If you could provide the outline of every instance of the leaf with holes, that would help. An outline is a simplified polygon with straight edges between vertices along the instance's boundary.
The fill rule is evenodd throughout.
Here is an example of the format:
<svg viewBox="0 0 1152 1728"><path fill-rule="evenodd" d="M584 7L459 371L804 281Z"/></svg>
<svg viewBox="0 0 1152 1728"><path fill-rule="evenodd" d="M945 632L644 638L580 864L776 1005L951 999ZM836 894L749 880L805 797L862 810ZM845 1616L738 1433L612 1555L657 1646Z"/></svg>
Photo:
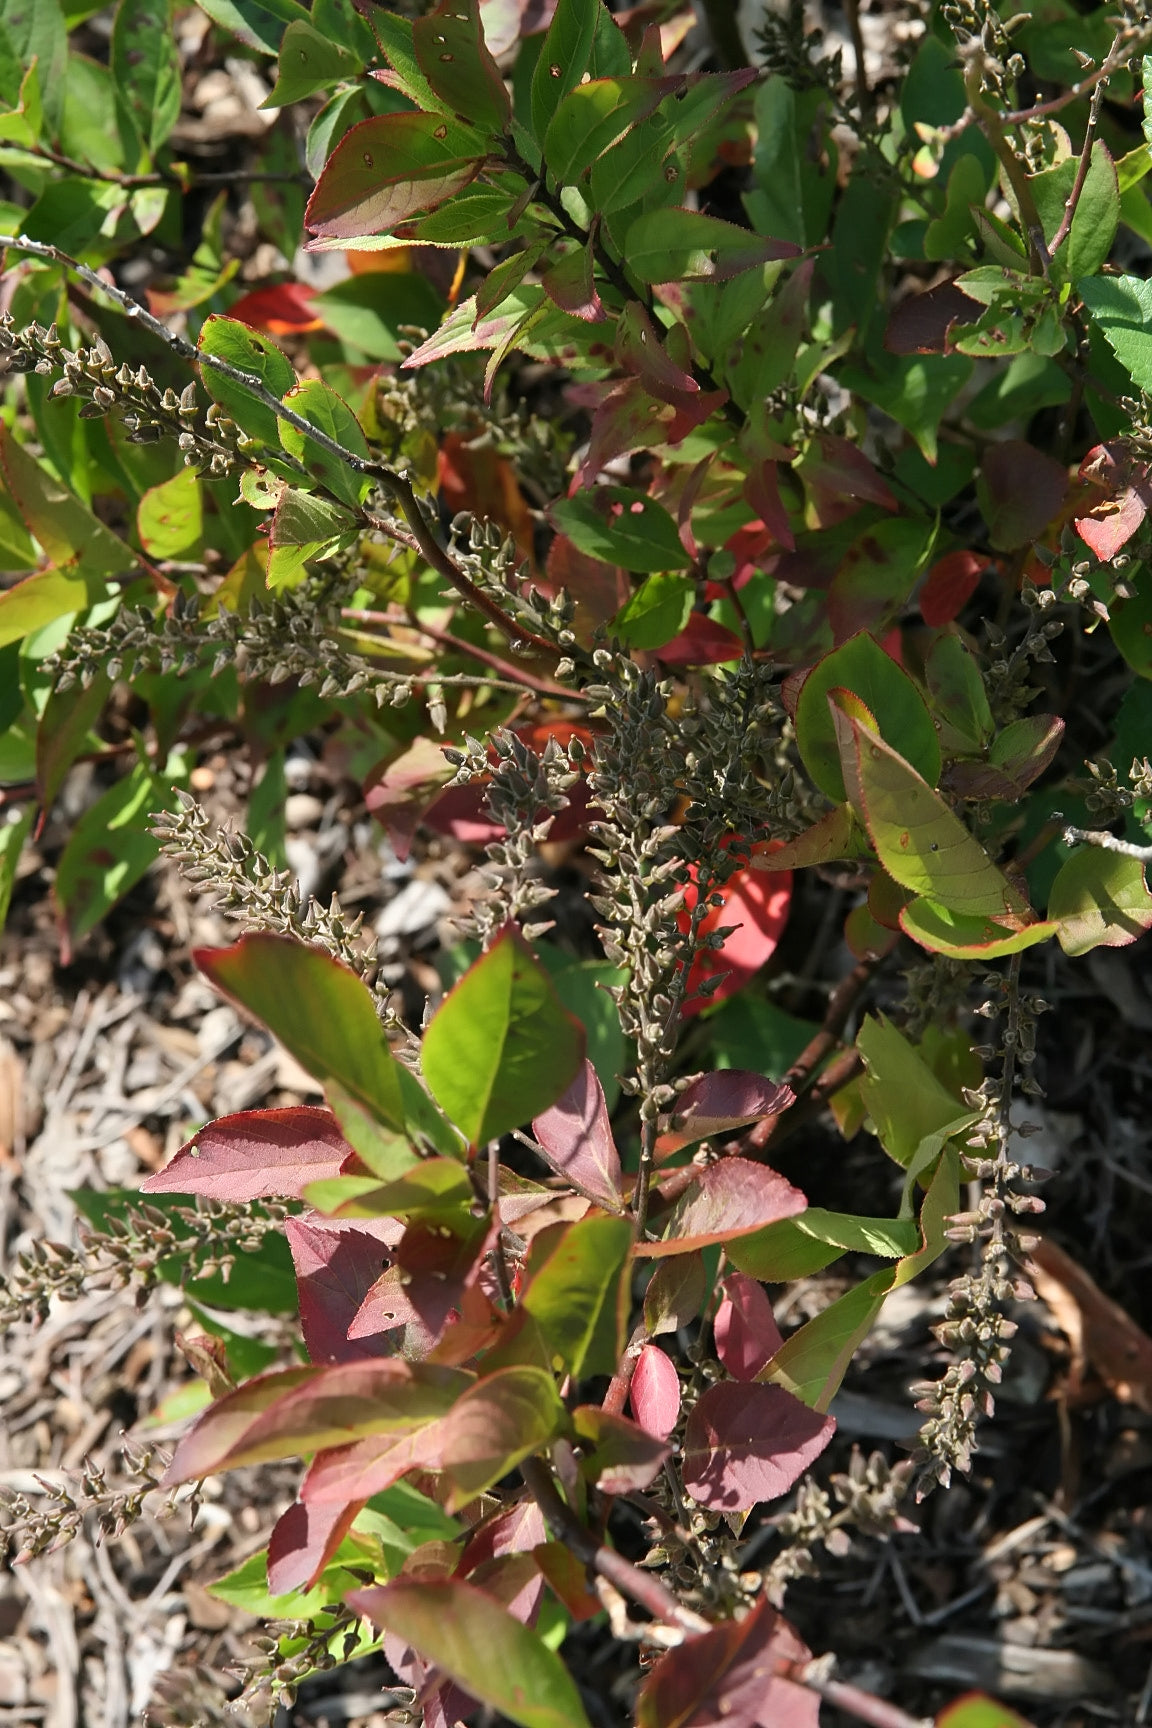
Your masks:
<svg viewBox="0 0 1152 1728"><path fill-rule="evenodd" d="M385 1241L388 1230L353 1223L292 1217L285 1221L285 1234L293 1257L299 1298L301 1328L310 1360L317 1365L379 1358L391 1353L388 1329L350 1339L349 1328L389 1259Z"/></svg>
<svg viewBox="0 0 1152 1728"><path fill-rule="evenodd" d="M431 89L445 107L470 124L496 137L507 130L511 117L511 103L504 81L485 41L479 0L442 0L439 6L412 24L412 44L416 60Z"/></svg>
<svg viewBox="0 0 1152 1728"><path fill-rule="evenodd" d="M484 146L480 136L435 113L401 112L372 117L353 127L341 140L322 171L305 211L305 223L319 241L343 246L371 236L392 234L396 227L416 215L439 207L473 180L484 164Z"/></svg>
<svg viewBox="0 0 1152 1728"><path fill-rule="evenodd" d="M254 376L278 401L296 382L296 373L286 356L264 335L235 320L212 314L203 323L198 342L200 355L215 357L235 370ZM202 362L201 371L204 384L219 407L248 435L259 439L274 451L280 447L276 412L259 399L246 384Z"/></svg>
<svg viewBox="0 0 1152 1728"><path fill-rule="evenodd" d="M307 1105L290 1108L241 1112L207 1124L176 1152L165 1168L144 1178L141 1192L197 1194L237 1205L268 1196L300 1198L306 1184L324 1177L337 1177L353 1153L331 1111Z"/></svg>

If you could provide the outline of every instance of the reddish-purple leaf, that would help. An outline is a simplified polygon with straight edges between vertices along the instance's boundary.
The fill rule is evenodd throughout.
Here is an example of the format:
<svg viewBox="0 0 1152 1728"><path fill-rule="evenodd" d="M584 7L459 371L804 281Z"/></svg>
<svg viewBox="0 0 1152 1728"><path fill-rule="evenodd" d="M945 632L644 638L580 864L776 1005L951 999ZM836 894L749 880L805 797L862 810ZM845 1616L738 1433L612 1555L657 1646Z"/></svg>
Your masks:
<svg viewBox="0 0 1152 1728"><path fill-rule="evenodd" d="M885 350L894 354L943 353L947 352L947 333L952 322L969 323L977 316L976 303L959 289L953 281L946 281L927 291L907 296L890 315L884 339Z"/></svg>
<svg viewBox="0 0 1152 1728"><path fill-rule="evenodd" d="M621 1494L645 1489L654 1479L671 1453L662 1439L624 1416L606 1411L595 1405L583 1405L573 1411L573 1426L586 1447L581 1464L582 1474L607 1494Z"/></svg>
<svg viewBox="0 0 1152 1728"><path fill-rule="evenodd" d="M675 1205L663 1224L661 1239L636 1243L635 1254L643 1258L676 1254L749 1233L779 1219L793 1216L807 1208L806 1196L768 1166L731 1156L707 1168Z"/></svg>
<svg viewBox="0 0 1152 1728"><path fill-rule="evenodd" d="M458 126L438 115L422 112L397 112L371 118L351 128L330 157L308 202L304 223L321 240L346 240L387 233L416 214L432 210L472 181L483 164L483 155L474 153L473 143Z"/></svg>
<svg viewBox="0 0 1152 1728"><path fill-rule="evenodd" d="M977 497L988 526L991 545L1002 552L1017 549L1039 538L1058 516L1070 489L1066 468L1053 457L1022 440L1011 439L987 446L977 484Z"/></svg>
<svg viewBox="0 0 1152 1728"><path fill-rule="evenodd" d="M273 1596L310 1588L331 1559L362 1507L362 1502L320 1507L306 1505L298 1500L279 1518L268 1544L267 1573L269 1589Z"/></svg>
<svg viewBox="0 0 1152 1728"><path fill-rule="evenodd" d="M471 1382L471 1376L452 1368L391 1359L271 1373L248 1382L207 1410L178 1447L165 1479L169 1485L201 1477L215 1470L322 1450L370 1435L401 1434L419 1428L444 1414Z"/></svg>
<svg viewBox="0 0 1152 1728"><path fill-rule="evenodd" d="M325 1448L318 1452L306 1474L300 1490L300 1498L308 1504L324 1507L365 1500L391 1486L413 1469L435 1470L440 1467L441 1420L435 1420L410 1433L373 1435L343 1446Z"/></svg>
<svg viewBox="0 0 1152 1728"><path fill-rule="evenodd" d="M976 589L982 575L990 566L990 559L969 550L954 550L935 562L929 572L920 591L919 601L922 616L928 626L939 627L954 621Z"/></svg>
<svg viewBox="0 0 1152 1728"><path fill-rule="evenodd" d="M645 1431L663 1441L673 1432L679 1419L681 1398L679 1378L675 1366L663 1350L652 1344L645 1344L638 1356L629 1392L630 1405L636 1420Z"/></svg>
<svg viewBox="0 0 1152 1728"><path fill-rule="evenodd" d="M817 527L828 528L842 521L868 501L890 511L899 510L898 501L885 480L860 448L843 437L826 434L813 438L800 461L793 466L801 478L809 496L812 517Z"/></svg>
<svg viewBox="0 0 1152 1728"><path fill-rule="evenodd" d="M988 761L958 761L951 763L946 771L943 784L947 791L969 799L996 799L1017 802L1032 783L1053 761L1062 740L1065 724L1062 719L1048 714L1036 714L1009 723L992 742Z"/></svg>
<svg viewBox="0 0 1152 1728"><path fill-rule="evenodd" d="M301 1105L294 1108L248 1111L218 1119L199 1130L163 1169L143 1179L141 1192L197 1194L236 1204L271 1196L299 1198L309 1182L338 1176L353 1153L330 1110Z"/></svg>
<svg viewBox="0 0 1152 1728"><path fill-rule="evenodd" d="M788 1086L778 1084L757 1073L740 1070L720 1070L702 1076L687 1087L678 1100L669 1128L660 1136L659 1157L667 1156L683 1147L779 1113L794 1103L794 1095Z"/></svg>
<svg viewBox="0 0 1152 1728"><path fill-rule="evenodd" d="M589 1588L588 1569L565 1543L554 1541L540 1544L533 1552L536 1563L552 1590L574 1620L580 1622L592 1618L603 1610L603 1602Z"/></svg>
<svg viewBox="0 0 1152 1728"><path fill-rule="evenodd" d="M738 1271L725 1278L723 1285L725 1296L718 1309L714 1323L714 1336L718 1357L731 1376L739 1381L751 1381L770 1360L783 1343L768 1296L762 1284Z"/></svg>
<svg viewBox="0 0 1152 1728"><path fill-rule="evenodd" d="M547 1540L547 1530L543 1515L535 1501L526 1498L490 1515L474 1528L469 1536L458 1570L461 1575L467 1575L482 1564L499 1557L529 1552Z"/></svg>
<svg viewBox="0 0 1152 1728"><path fill-rule="evenodd" d="M783 1496L830 1442L836 1426L834 1419L813 1410L780 1386L723 1382L706 1390L687 1420L682 1474L685 1488L697 1502L711 1509L727 1511L748 1510L756 1504Z"/></svg>
<svg viewBox="0 0 1152 1728"><path fill-rule="evenodd" d="M650 446L655 440L654 427L671 424L676 411L669 406L656 404L639 378L631 376L605 391L602 385L570 386L566 394L571 400L578 392L594 410L588 449L578 475L581 486L592 487L608 464L623 454ZM613 568L595 560L605 582L614 576Z"/></svg>
<svg viewBox="0 0 1152 1728"><path fill-rule="evenodd" d="M402 1326L414 1326L422 1332L427 1350L440 1338L451 1314L459 1310L466 1288L479 1278L483 1254L489 1246L490 1228L487 1218L469 1219L464 1222L447 1218L434 1224L411 1223L393 1250L394 1266L379 1279L368 1293L349 1329L349 1338L357 1339Z"/></svg>
<svg viewBox="0 0 1152 1728"><path fill-rule="evenodd" d="M353 1223L347 1221L289 1218L284 1225L296 1272L303 1336L311 1360L318 1364L367 1359L392 1354L389 1333L396 1328L385 1328L350 1340L347 1332L389 1259L384 1236L395 1237L401 1229L391 1220L369 1221Z"/></svg>
<svg viewBox="0 0 1152 1728"><path fill-rule="evenodd" d="M549 1164L585 1194L613 1211L622 1206L621 1164L610 1126L604 1093L592 1063L585 1058L581 1072L555 1105L534 1120L533 1132Z"/></svg>
<svg viewBox="0 0 1152 1728"><path fill-rule="evenodd" d="M766 459L753 465L744 482L742 494L749 506L756 511L761 523L775 545L790 551L795 550L795 539L788 513L780 494L778 461L774 459Z"/></svg>
<svg viewBox="0 0 1152 1728"><path fill-rule="evenodd" d="M650 1671L637 1700L636 1728L819 1728L820 1698L815 1692L785 1677L790 1669L801 1668L812 1656L789 1623L763 1598L745 1619L726 1621L707 1633L687 1640L661 1658Z"/></svg>

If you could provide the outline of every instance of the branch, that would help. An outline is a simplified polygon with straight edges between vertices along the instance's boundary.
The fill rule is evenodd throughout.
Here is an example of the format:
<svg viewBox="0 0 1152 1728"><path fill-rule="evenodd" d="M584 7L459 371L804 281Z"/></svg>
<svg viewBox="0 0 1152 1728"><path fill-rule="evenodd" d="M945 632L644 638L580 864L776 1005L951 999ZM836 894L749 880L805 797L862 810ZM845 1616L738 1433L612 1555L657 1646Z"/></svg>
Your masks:
<svg viewBox="0 0 1152 1728"><path fill-rule="evenodd" d="M341 609L341 618L354 622L391 626L399 623L417 633L476 660L512 682L539 695L572 702L586 700L579 692L534 676L526 670L477 645L415 619L395 619L387 613L375 610L347 607Z"/></svg>
<svg viewBox="0 0 1152 1728"><path fill-rule="evenodd" d="M1102 78L1097 84L1092 96L1084 142L1074 182L1059 226L1050 244L1050 252L1053 257L1069 234L1088 174L1102 100L1107 88L1107 78Z"/></svg>
<svg viewBox="0 0 1152 1728"><path fill-rule="evenodd" d="M1152 863L1152 845L1138 845L1116 837L1107 831L1091 831L1069 826L1064 829L1062 836L1064 843L1070 846L1080 842L1095 846L1101 849L1136 859L1145 864Z"/></svg>
<svg viewBox="0 0 1152 1728"><path fill-rule="evenodd" d="M877 967L878 961L861 961L837 986L830 997L821 1027L784 1076L783 1081L797 1096L797 1103L779 1115L767 1117L751 1129L742 1142L742 1149L758 1153L764 1150L786 1121L789 1125L785 1134L802 1119L806 1120L820 1108L830 1094L828 1081L833 1091L846 1082L860 1065L855 1052L846 1052L817 1083L812 1083L816 1072L837 1047L842 1032L858 1000L870 983ZM849 1070L845 1057L854 1058Z"/></svg>
<svg viewBox="0 0 1152 1728"><path fill-rule="evenodd" d="M312 184L312 176L304 172L285 172L239 169L181 174L174 172L155 171L130 174L104 169L76 160L40 144L20 147L29 154L48 162L77 177L115 185L127 190L158 186L184 191L196 186L223 185L257 183Z"/></svg>
<svg viewBox="0 0 1152 1728"><path fill-rule="evenodd" d="M126 317L138 323L185 361L213 371L246 389L257 400L331 456L356 472L374 480L394 497L424 559L509 637L553 655L557 654L553 644L529 631L507 615L470 580L432 533L410 481L375 459L360 456L286 405L257 376L200 349L171 330L133 298L54 245L19 236L0 235L0 247L61 265L118 305ZM369 526L383 526L362 512Z"/></svg>
<svg viewBox="0 0 1152 1728"><path fill-rule="evenodd" d="M803 1665L798 1664L783 1672L783 1677L804 1686L838 1709L875 1728L932 1728L932 1719L913 1717L895 1705L852 1684L824 1676L824 1664L819 1660Z"/></svg>

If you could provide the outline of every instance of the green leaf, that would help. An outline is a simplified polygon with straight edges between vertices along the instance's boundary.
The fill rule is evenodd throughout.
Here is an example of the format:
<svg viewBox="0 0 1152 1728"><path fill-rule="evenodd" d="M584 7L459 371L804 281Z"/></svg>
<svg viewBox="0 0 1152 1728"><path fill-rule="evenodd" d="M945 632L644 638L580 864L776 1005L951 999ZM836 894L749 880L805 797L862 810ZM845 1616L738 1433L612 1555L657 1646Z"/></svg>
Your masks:
<svg viewBox="0 0 1152 1728"><path fill-rule="evenodd" d="M885 1151L904 1168L909 1170L926 1141L936 1141L935 1153L945 1139L972 1120L974 1113L944 1086L922 1055L886 1018L867 1016L855 1044L865 1064L866 1076L860 1083L860 1094Z"/></svg>
<svg viewBox="0 0 1152 1728"><path fill-rule="evenodd" d="M531 93L532 127L537 143L543 143L554 115L561 101L582 79L587 69L595 33L602 9L600 0L559 0L538 59L533 77Z"/></svg>
<svg viewBox="0 0 1152 1728"><path fill-rule="evenodd" d="M943 1708L936 1718L936 1728L1030 1728L1030 1724L1014 1711L990 1697L980 1694L970 1693Z"/></svg>
<svg viewBox="0 0 1152 1728"><path fill-rule="evenodd" d="M682 545L674 519L664 507L641 492L622 487L601 486L555 502L549 513L555 525L583 552L602 561L639 572L656 573L690 568L692 561Z"/></svg>
<svg viewBox="0 0 1152 1728"><path fill-rule="evenodd" d="M356 975L326 953L290 938L262 933L243 937L228 949L197 949L193 956L202 973L221 991L257 1017L312 1076L323 1082L334 1080L378 1122L403 1132L404 1118L397 1067L377 1017L370 992Z"/></svg>
<svg viewBox="0 0 1152 1728"><path fill-rule="evenodd" d="M277 54L285 24L294 20L308 21L308 11L296 0L196 0L201 9L222 28L256 51L271 55Z"/></svg>
<svg viewBox="0 0 1152 1728"><path fill-rule="evenodd" d="M464 1210L475 1196L468 1174L460 1162L453 1158L418 1160L410 1154L407 1168L396 1178L382 1184L376 1179L357 1176L325 1178L309 1183L304 1196L309 1204L330 1215L348 1218L380 1217L431 1218L440 1213Z"/></svg>
<svg viewBox="0 0 1152 1728"><path fill-rule="evenodd" d="M147 818L151 812L174 802L170 779L153 773L144 763L138 763L88 809L73 828L57 866L53 895L61 913L66 953L95 926L144 874L159 854L159 842L148 833Z"/></svg>
<svg viewBox="0 0 1152 1728"><path fill-rule="evenodd" d="M562 1006L552 982L518 932L508 927L451 991L426 1029L420 1060L431 1093L472 1144L480 1145L539 1115L558 1099L575 1077L584 1058L584 1029Z"/></svg>
<svg viewBox="0 0 1152 1728"><path fill-rule="evenodd" d="M655 191L659 192L658 202L676 202L683 179L683 165L675 154L675 137L671 126L659 111L640 122L593 164L589 186L592 207L606 217L621 211L628 212Z"/></svg>
<svg viewBox="0 0 1152 1728"><path fill-rule="evenodd" d="M402 331L405 324L433 329L439 324L444 308L443 298L426 275L373 271L346 279L312 298L313 311L345 345L360 350L368 360L394 362L402 359ZM461 200L455 200L439 215L449 216L459 208Z"/></svg>
<svg viewBox="0 0 1152 1728"><path fill-rule="evenodd" d="M455 1489L447 1509L456 1511L497 1482L527 1456L545 1449L567 1424L567 1412L558 1395L552 1375L539 1366L515 1365L496 1370L463 1394L441 1424L439 1458Z"/></svg>
<svg viewBox="0 0 1152 1728"><path fill-rule="evenodd" d="M948 175L945 210L941 216L928 224L924 239L924 257L931 261L960 258L971 255L967 244L973 229L972 207L982 205L987 191L987 176L983 159L974 153L965 153L957 159Z"/></svg>
<svg viewBox="0 0 1152 1728"><path fill-rule="evenodd" d="M496 137L507 131L511 118L511 101L497 65L485 43L479 0L442 0L434 11L416 20L411 28L414 56L432 91L452 113Z"/></svg>
<svg viewBox="0 0 1152 1728"><path fill-rule="evenodd" d="M381 1587L355 1591L347 1598L352 1607L384 1627L473 1696L522 1728L589 1728L588 1718L575 1685L561 1659L537 1635L481 1590L458 1579L421 1580L404 1578Z"/></svg>
<svg viewBox="0 0 1152 1728"><path fill-rule="evenodd" d="M619 1081L625 1059L625 1041L620 1024L619 1011L610 991L624 983L627 975L623 969L601 961L582 961L542 941L536 952L541 963L547 967L562 1003L584 1027L587 1041L587 1055L596 1070L610 1112L615 1105L620 1091Z"/></svg>
<svg viewBox="0 0 1152 1728"><path fill-rule="evenodd" d="M275 88L260 106L264 109L273 109L289 105L333 84L356 77L363 70L360 59L345 47L323 35L309 23L293 20L285 31L280 45L278 75Z"/></svg>
<svg viewBox="0 0 1152 1728"><path fill-rule="evenodd" d="M417 214L435 209L473 181L483 164L485 151L480 136L437 114L404 112L373 117L353 127L342 139L326 165L309 200L305 216L306 226L322 240L341 243L388 233Z"/></svg>
<svg viewBox="0 0 1152 1728"><path fill-rule="evenodd" d="M563 1228L558 1241L541 1266L533 1253L521 1304L536 1319L556 1359L553 1366L566 1369L576 1378L613 1373L623 1351L628 1291L624 1276L632 1250L632 1226L627 1218L591 1217Z"/></svg>
<svg viewBox="0 0 1152 1728"><path fill-rule="evenodd" d="M820 87L796 92L780 74L769 76L757 89L754 105L756 143L753 164L754 189L744 196L745 207L757 231L803 245L822 244L827 240L832 201L837 185L838 152L827 125L827 94ZM821 136L822 150L814 151L810 144L814 136Z"/></svg>
<svg viewBox="0 0 1152 1728"><path fill-rule="evenodd" d="M950 1149L941 1158L922 1205L920 1219L921 1248L901 1259L895 1268L884 1269L854 1288L792 1334L758 1378L782 1385L808 1405L820 1411L827 1410L860 1343L866 1337L891 1291L909 1282L936 1259L948 1245L944 1233L947 1221L959 1208L959 1155Z"/></svg>
<svg viewBox="0 0 1152 1728"><path fill-rule="evenodd" d="M796 741L805 765L817 787L838 804L847 796L836 730L829 707L828 692L838 687L847 689L862 700L877 723L881 736L902 754L932 786L940 779L941 753L935 726L920 694L910 678L868 633L861 632L820 660L804 679L796 711Z"/></svg>
<svg viewBox="0 0 1152 1728"><path fill-rule="evenodd" d="M275 1596L270 1593L267 1577L267 1549L263 1548L207 1588L210 1595L249 1614L280 1620L301 1620L313 1617L327 1605L340 1600L344 1592L353 1586L356 1577L343 1568L329 1568L311 1590L290 1592Z"/></svg>
<svg viewBox="0 0 1152 1728"><path fill-rule="evenodd" d="M725 281L764 263L797 256L799 249L794 243L760 237L732 223L695 211L673 207L651 211L638 217L628 228L626 244L627 265L642 281L657 283L672 281Z"/></svg>
<svg viewBox="0 0 1152 1728"><path fill-rule="evenodd" d="M265 336L237 321L213 314L204 321L198 341L199 350L257 378L269 392L279 399L296 383L296 374L286 356ZM274 410L255 397L246 386L224 375L214 367L202 365L201 372L206 388L225 413L250 436L259 439L273 450L279 449L278 421Z"/></svg>
<svg viewBox="0 0 1152 1728"><path fill-rule="evenodd" d="M695 595L695 585L689 577L669 573L650 575L609 624L613 634L628 647L652 650L663 647L684 629L690 616Z"/></svg>
<svg viewBox="0 0 1152 1728"><path fill-rule="evenodd" d="M1057 921L1059 942L1067 955L1078 956L1101 946L1115 947L1129 945L1152 926L1152 897L1146 885L1144 867L1140 860L1090 845L1076 851L1065 860L1053 884L1048 903L1048 919Z"/></svg>
<svg viewBox="0 0 1152 1728"><path fill-rule="evenodd" d="M272 592L294 585L301 575L307 562L339 547L344 540L358 532L356 519L340 505L334 504L316 494L287 486L281 494L273 518L270 534L271 549L266 577L268 590Z"/></svg>
<svg viewBox="0 0 1152 1728"><path fill-rule="evenodd" d="M635 77L605 78L578 85L562 99L548 127L543 146L546 166L558 185L574 184L611 145L641 119L652 113L670 89L681 83L681 79Z"/></svg>
<svg viewBox="0 0 1152 1728"><path fill-rule="evenodd" d="M181 63L174 29L172 0L121 0L116 11L111 40L110 63L117 87L130 106L146 149L153 157L169 136L179 117L181 102Z"/></svg>
<svg viewBox="0 0 1152 1728"><path fill-rule="evenodd" d="M989 960L1020 952L1058 933L1059 925L1051 920L1034 922L1014 931L985 918L957 913L927 898L919 897L900 910L900 925L905 933L927 950L957 958Z"/></svg>
<svg viewBox="0 0 1152 1728"><path fill-rule="evenodd" d="M874 1218L830 1212L812 1207L795 1217L778 1221L753 1234L733 1241L727 1248L728 1257L738 1269L762 1281L774 1283L810 1276L850 1251L896 1260L914 1251L920 1240L915 1220Z"/></svg>
<svg viewBox="0 0 1152 1728"><path fill-rule="evenodd" d="M871 728L846 710L843 698L834 693L829 698L839 738L845 782L850 799L862 815L881 863L897 882L956 912L1017 920L1028 911L1027 904L943 800L914 769Z"/></svg>
<svg viewBox="0 0 1152 1728"><path fill-rule="evenodd" d="M137 529L143 549L150 557L157 559L177 559L191 557L199 551L203 534L203 505L199 479L194 468L183 468L171 479L145 492L137 508Z"/></svg>
<svg viewBox="0 0 1152 1728"><path fill-rule="evenodd" d="M1098 138L1093 145L1088 170L1077 204L1070 232L1051 260L1052 279L1057 282L1094 275L1110 254L1120 215L1120 200L1116 167L1105 144ZM1079 157L1072 157L1028 180L1047 240L1050 244L1062 223L1079 169Z"/></svg>
<svg viewBox="0 0 1152 1728"><path fill-rule="evenodd" d="M974 752L982 750L992 737L995 727L984 684L974 658L957 633L940 634L930 648L925 664L925 679L932 701L932 706L943 731L946 748ZM905 749L902 753L917 766L910 752ZM925 775L934 785L936 777Z"/></svg>
<svg viewBox="0 0 1152 1728"><path fill-rule="evenodd" d="M1118 358L1139 388L1152 391L1152 281L1124 275L1117 277L1096 276L1080 278L1075 284L1077 292Z"/></svg>
<svg viewBox="0 0 1152 1728"><path fill-rule="evenodd" d="M875 404L912 435L928 463L937 461L937 435L940 421L971 376L974 361L962 355L916 355L912 356L884 356L882 375L872 375L853 368L845 369L839 376L844 388Z"/></svg>
<svg viewBox="0 0 1152 1728"><path fill-rule="evenodd" d="M61 570L43 573L92 584L92 599L104 591L100 578L126 574L138 561L130 548L114 534L65 486L40 466L4 425L0 425L0 472L6 490L25 525L47 555Z"/></svg>
<svg viewBox="0 0 1152 1728"><path fill-rule="evenodd" d="M15 822L7 821L0 825L0 933L2 933L7 919L20 858L24 843L31 831L37 812L34 804L30 804Z"/></svg>
<svg viewBox="0 0 1152 1728"><path fill-rule="evenodd" d="M36 783L42 810L50 809L76 757L87 748L100 750L102 741L92 735L92 728L103 709L111 689L111 681L104 672L95 675L87 686L51 690L39 719L36 736Z"/></svg>
<svg viewBox="0 0 1152 1728"><path fill-rule="evenodd" d="M249 795L245 829L256 847L267 859L273 869L279 870L287 868L285 845L286 833L284 806L288 793L285 769L285 752L282 747L271 753Z"/></svg>
<svg viewBox="0 0 1152 1728"><path fill-rule="evenodd" d="M60 618L83 610L107 594L104 585L68 572L67 566L63 569L49 569L26 578L0 593L0 648L5 646Z"/></svg>
<svg viewBox="0 0 1152 1728"><path fill-rule="evenodd" d="M339 395L320 379L310 379L292 387L284 396L284 405L357 457L370 461L371 452L356 416ZM372 480L318 445L297 428L282 419L278 422L281 447L304 464L310 473L338 497L356 509L371 490Z"/></svg>
<svg viewBox="0 0 1152 1728"><path fill-rule="evenodd" d="M330 1080L325 1087L326 1097L344 1136L361 1160L379 1181L391 1182L412 1168L419 1161L409 1138L386 1129L336 1082ZM411 1126L410 1112L406 1112Z"/></svg>
<svg viewBox="0 0 1152 1728"><path fill-rule="evenodd" d="M0 22L5 27L11 47L20 65L26 69L36 58L39 90L48 132L54 139L60 120L67 77L68 46L66 21L58 0L0 0Z"/></svg>

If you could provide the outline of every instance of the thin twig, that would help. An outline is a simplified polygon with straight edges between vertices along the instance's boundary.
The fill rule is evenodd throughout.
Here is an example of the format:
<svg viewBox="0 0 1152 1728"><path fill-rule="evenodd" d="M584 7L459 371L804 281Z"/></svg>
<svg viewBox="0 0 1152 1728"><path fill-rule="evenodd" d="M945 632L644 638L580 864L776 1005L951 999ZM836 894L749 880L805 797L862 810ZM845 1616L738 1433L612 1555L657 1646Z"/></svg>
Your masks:
<svg viewBox="0 0 1152 1728"><path fill-rule="evenodd" d="M819 1108L828 1094L822 1089L818 1094L814 1078L821 1066L837 1047L842 1032L856 1004L874 976L878 961L862 961L838 984L830 997L821 1027L788 1070L782 1081L797 1095L797 1102L786 1111L763 1119L748 1132L742 1144L742 1150L761 1153L778 1132L787 1133L782 1125L790 1119L800 1103L805 1103L804 1116L811 1115L810 1100L819 1095ZM832 1064L838 1076L843 1070L843 1064ZM837 1085L845 1083L837 1078Z"/></svg>
<svg viewBox="0 0 1152 1728"><path fill-rule="evenodd" d="M1070 846L1079 842L1086 843L1101 849L1136 859L1142 863L1152 863L1152 845L1141 846L1116 837L1107 831L1092 831L1069 826L1064 829L1062 837L1065 844Z"/></svg>
<svg viewBox="0 0 1152 1728"><path fill-rule="evenodd" d="M312 176L303 171L291 172L238 169L222 171L191 172L187 175L161 171L128 174L96 167L69 157L46 146L37 144L23 147L28 153L54 165L71 175L117 186L127 190L159 186L182 191L198 186L259 183L312 184Z"/></svg>
<svg viewBox="0 0 1152 1728"><path fill-rule="evenodd" d="M539 695L570 701L585 700L578 692L536 677L526 670L481 647L417 619L397 620L385 612L370 609L342 608L341 617L350 621L391 626L399 622L433 641L462 653Z"/></svg>
<svg viewBox="0 0 1152 1728"><path fill-rule="evenodd" d="M1086 183L1095 139L1101 103L1107 87L1107 79L1101 78L1092 95L1084 142L1074 182L1059 226L1050 244L1050 253L1054 257L1069 233Z"/></svg>

